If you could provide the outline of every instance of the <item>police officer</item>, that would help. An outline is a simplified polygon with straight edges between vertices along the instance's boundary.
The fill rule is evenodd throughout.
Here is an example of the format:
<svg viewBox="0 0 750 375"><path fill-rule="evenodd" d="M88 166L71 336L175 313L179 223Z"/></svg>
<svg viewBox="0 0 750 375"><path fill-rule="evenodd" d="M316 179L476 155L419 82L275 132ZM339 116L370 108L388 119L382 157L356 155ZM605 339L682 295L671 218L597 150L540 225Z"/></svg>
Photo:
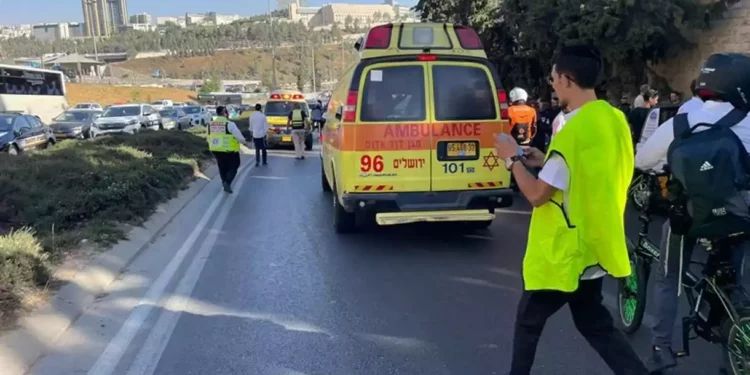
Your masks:
<svg viewBox="0 0 750 375"><path fill-rule="evenodd" d="M216 159L224 191L231 194L232 192L231 185L237 174L240 164L240 144L247 144L246 140L234 122L231 122L228 118L228 112L225 106L219 106L216 110L217 114L216 118L212 120L208 127L208 138L209 148Z"/></svg>
<svg viewBox="0 0 750 375"><path fill-rule="evenodd" d="M300 160L305 159L304 154L304 144L309 116L302 108L302 103L294 103L293 109L288 116L288 124L292 129L292 136L295 152L295 159Z"/></svg>

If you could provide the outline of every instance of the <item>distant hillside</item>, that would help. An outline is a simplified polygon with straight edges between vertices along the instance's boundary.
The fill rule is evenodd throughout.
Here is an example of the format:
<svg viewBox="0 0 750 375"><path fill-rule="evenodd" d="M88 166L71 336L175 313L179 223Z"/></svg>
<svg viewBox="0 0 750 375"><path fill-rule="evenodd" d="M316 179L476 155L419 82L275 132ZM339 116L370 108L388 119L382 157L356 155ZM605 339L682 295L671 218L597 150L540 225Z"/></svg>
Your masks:
<svg viewBox="0 0 750 375"><path fill-rule="evenodd" d="M104 85L80 84L70 83L66 85L67 94L66 97L68 104L72 106L79 103L86 102L94 102L104 105L123 103L134 101L147 102L162 99L172 100L177 102L194 101L197 96L196 92L167 88L143 87L128 87Z"/></svg>
<svg viewBox="0 0 750 375"><path fill-rule="evenodd" d="M266 84L271 82L272 72L272 57L269 49L240 49L229 51L217 51L213 56L179 57L162 57L131 60L114 65L118 67L149 76L158 68L169 78L184 79L202 79L213 77L228 79L261 80ZM294 47L280 47L276 49L277 65L277 79L280 84L297 83L299 79L306 83L310 82L312 54L309 46L298 46ZM356 53L350 43L342 44L318 46L315 53L316 76L318 81L326 81L335 80L356 58Z"/></svg>

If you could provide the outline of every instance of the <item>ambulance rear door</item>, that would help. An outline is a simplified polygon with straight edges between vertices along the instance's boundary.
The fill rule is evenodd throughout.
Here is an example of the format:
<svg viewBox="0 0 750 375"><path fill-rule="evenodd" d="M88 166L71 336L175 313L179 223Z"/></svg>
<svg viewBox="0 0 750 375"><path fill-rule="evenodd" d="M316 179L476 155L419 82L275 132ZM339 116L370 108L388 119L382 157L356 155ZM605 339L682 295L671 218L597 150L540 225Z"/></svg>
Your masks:
<svg viewBox="0 0 750 375"><path fill-rule="evenodd" d="M352 172L356 173L355 178L347 178L347 190L362 193L413 192L430 192L431 156L431 139L428 107L430 108L427 80L428 70L427 63L412 59L386 59L373 61L360 70L357 91L350 93L350 97L358 93L358 121L351 124L347 123L344 136L347 147L353 147L353 152L347 153Z"/></svg>
<svg viewBox="0 0 750 375"><path fill-rule="evenodd" d="M496 154L494 148L494 136L504 131L498 97L499 87L488 60L457 57L441 57L427 64L430 86L430 101L434 104L431 111L432 157L431 173L432 177L431 190L436 191L454 191L496 189L509 187L510 176L503 166L504 162Z"/></svg>

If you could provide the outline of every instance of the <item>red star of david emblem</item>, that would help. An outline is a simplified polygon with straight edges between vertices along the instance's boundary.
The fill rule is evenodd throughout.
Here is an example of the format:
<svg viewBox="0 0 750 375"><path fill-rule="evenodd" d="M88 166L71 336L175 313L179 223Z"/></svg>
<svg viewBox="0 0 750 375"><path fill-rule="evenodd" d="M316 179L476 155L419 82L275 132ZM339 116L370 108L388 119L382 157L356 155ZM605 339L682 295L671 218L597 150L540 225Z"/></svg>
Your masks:
<svg viewBox="0 0 750 375"><path fill-rule="evenodd" d="M498 164L499 157L495 155L491 150L488 155L483 157L484 158L484 162L483 167L487 167L491 172L494 168L499 167L499 162Z"/></svg>

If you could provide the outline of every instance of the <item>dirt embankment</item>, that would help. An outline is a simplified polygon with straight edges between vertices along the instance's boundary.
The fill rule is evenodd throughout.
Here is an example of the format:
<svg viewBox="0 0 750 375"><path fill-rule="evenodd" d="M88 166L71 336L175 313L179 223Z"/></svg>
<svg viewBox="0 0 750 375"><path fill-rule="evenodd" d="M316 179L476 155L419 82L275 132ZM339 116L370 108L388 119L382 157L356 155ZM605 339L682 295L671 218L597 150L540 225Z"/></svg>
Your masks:
<svg viewBox="0 0 750 375"><path fill-rule="evenodd" d="M79 84L66 84L68 104L72 106L78 103L85 102L94 102L104 105L132 102L149 102L162 99L172 100L176 102L195 101L197 96L196 92L169 88L143 87L130 87L103 85Z"/></svg>

